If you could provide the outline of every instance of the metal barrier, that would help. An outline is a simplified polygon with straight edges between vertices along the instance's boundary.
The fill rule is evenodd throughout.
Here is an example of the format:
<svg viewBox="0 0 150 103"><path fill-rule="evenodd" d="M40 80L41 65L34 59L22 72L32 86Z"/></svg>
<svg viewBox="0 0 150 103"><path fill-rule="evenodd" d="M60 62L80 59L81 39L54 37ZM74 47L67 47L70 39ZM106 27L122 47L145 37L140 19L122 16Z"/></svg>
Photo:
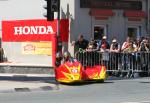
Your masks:
<svg viewBox="0 0 150 103"><path fill-rule="evenodd" d="M143 52L127 53L119 53L103 52L77 52L76 55L77 60L81 62L83 65L84 66L88 66L101 65L105 65L107 68L107 72L116 73L116 74L120 72L122 73L126 73L128 75L129 73L131 77L134 73L141 72L149 73L150 71L150 52Z"/></svg>

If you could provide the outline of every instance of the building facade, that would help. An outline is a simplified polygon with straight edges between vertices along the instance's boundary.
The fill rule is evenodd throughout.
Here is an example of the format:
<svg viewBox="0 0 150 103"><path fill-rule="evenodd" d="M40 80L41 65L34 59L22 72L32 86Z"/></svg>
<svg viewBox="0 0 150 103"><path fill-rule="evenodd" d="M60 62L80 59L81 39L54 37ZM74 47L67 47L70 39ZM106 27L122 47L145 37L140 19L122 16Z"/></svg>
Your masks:
<svg viewBox="0 0 150 103"><path fill-rule="evenodd" d="M133 37L134 38L144 36L150 36L150 0L114 0L116 1L110 0L61 0L60 15L62 19L69 19L69 41L67 42L63 42L63 51L68 50L73 54L74 50L72 44L71 46L72 41L77 40L77 36L80 34L84 35L86 39L90 40L90 38L99 39L104 35L106 35L107 36L109 41L111 41L113 37L117 38L120 43L121 43L125 40L127 36ZM0 15L1 13L0 22L4 20L18 20L41 19L45 19L43 15L45 11L42 6L46 4L45 0L0 0ZM38 63L42 65L51 65L51 63L50 56L44 55L34 55L26 56L22 54L20 50L21 46L21 42L2 42L2 45L4 49L6 55L9 61L25 63L34 64ZM0 25L0 32L2 32L2 25ZM57 18L57 14L55 14L55 18ZM0 33L0 36L2 36L2 33Z"/></svg>
<svg viewBox="0 0 150 103"><path fill-rule="evenodd" d="M114 0L116 1L110 0L62 0L64 1L62 7L63 8L67 7L66 9L62 9L61 16L62 14L62 18L67 17L69 17L70 21L70 42L75 39L77 39L77 35L82 34L86 39L90 40L90 38L99 39L105 34L108 38L110 42L114 37L117 38L120 43L124 43L122 42L125 41L126 37L129 36L133 38L145 36L144 37L150 36L150 20L149 22L150 14L150 9L149 4L150 6L150 1L148 0Z"/></svg>

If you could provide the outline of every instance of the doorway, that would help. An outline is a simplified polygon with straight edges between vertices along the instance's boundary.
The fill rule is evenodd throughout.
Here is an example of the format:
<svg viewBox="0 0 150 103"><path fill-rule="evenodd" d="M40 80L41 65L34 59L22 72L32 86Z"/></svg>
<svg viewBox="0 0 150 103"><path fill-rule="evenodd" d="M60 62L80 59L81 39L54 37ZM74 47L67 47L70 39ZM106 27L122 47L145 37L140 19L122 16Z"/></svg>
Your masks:
<svg viewBox="0 0 150 103"><path fill-rule="evenodd" d="M104 34L105 36L106 34L106 27L101 25L98 25L94 26L94 39L97 40L101 40Z"/></svg>
<svg viewBox="0 0 150 103"><path fill-rule="evenodd" d="M140 37L141 36L140 33L141 35L140 31L140 27L128 27L127 32L128 33L127 36L133 38Z"/></svg>

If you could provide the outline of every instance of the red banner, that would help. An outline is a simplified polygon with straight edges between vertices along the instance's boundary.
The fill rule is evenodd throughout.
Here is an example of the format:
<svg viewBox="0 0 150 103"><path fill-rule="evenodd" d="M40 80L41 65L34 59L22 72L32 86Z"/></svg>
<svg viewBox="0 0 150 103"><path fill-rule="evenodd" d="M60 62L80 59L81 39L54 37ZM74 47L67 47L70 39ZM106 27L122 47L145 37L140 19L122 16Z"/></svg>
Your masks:
<svg viewBox="0 0 150 103"><path fill-rule="evenodd" d="M17 42L34 41L51 41L52 38L51 37L52 35L56 35L57 31L57 20L52 21L48 21L39 19L40 20L25 20L9 21L2 21L2 38L3 42ZM62 39L62 41L65 40L66 42L66 35L68 39L68 36L69 20L62 20L60 21L64 23L61 23L60 27L64 27L60 29L60 34L61 32L60 36L63 38L65 35L65 39ZM61 35L62 34L64 35Z"/></svg>
<svg viewBox="0 0 150 103"><path fill-rule="evenodd" d="M60 36L62 41L64 42L68 42L69 36L69 20L67 19L62 19L60 22ZM65 28L65 29L64 30L64 28Z"/></svg>

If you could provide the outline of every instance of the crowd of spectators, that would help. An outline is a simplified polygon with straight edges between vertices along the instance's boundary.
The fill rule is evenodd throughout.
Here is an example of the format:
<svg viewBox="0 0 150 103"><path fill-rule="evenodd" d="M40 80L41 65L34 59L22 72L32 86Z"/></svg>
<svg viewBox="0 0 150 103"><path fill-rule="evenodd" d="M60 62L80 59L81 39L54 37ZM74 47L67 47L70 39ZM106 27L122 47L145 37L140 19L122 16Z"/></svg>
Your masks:
<svg viewBox="0 0 150 103"><path fill-rule="evenodd" d="M116 38L113 39L111 43L109 43L106 36L104 36L103 35L102 40L96 40L92 39L89 41L85 39L84 39L83 35L79 35L78 40L72 44L75 46L75 50L76 52L80 50L88 51L92 51L107 52L113 52L117 53L122 52L128 53L133 52L149 52L150 50L150 38L147 38L143 37L137 38L134 40L133 38L127 37L126 41L121 45L117 40Z"/></svg>
<svg viewBox="0 0 150 103"><path fill-rule="evenodd" d="M96 40L92 39L89 41L84 39L83 35L79 35L78 40L75 42L73 44L75 48L75 55L78 60L85 65L89 65L92 66L96 64L102 64L106 65L107 69L112 70L121 70L118 68L121 68L126 71L128 71L127 76L129 73L131 77L132 76L130 72L136 69L136 70L140 69L139 70L147 71L150 65L149 64L149 60L150 60L149 56L150 50L150 38L142 37L134 39L130 37L128 37L127 36L126 41L124 41L122 45L118 41L116 38L113 38L111 42L108 41L106 36L104 36L103 35L102 40ZM83 53L83 55L79 55Z"/></svg>

